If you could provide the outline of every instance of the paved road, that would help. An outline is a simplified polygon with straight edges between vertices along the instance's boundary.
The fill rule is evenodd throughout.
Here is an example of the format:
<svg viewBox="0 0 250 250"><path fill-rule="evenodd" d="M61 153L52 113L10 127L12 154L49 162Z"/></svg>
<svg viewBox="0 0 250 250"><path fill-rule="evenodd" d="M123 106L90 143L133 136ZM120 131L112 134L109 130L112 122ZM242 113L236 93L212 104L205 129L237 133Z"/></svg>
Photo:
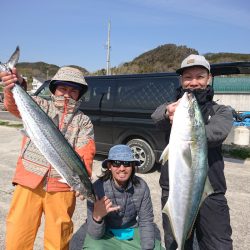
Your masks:
<svg viewBox="0 0 250 250"><path fill-rule="evenodd" d="M1 120L16 121L21 122L21 119L18 118L13 115L7 111L0 111L0 120Z"/></svg>
<svg viewBox="0 0 250 250"><path fill-rule="evenodd" d="M250 230L250 164L242 164L244 162L227 159L225 170L228 187L227 197L231 209L230 211L233 231L234 249L241 250L250 249L250 238L249 234ZM1 157L0 170L1 171L0 178L0 245L0 250L5 248L4 240L5 230L5 219L9 206L13 189L11 181L15 167L16 161L20 147L20 143L21 135L18 129L0 126L0 153ZM157 238L163 237L162 230L160 204L160 189L158 184L159 172L155 170L155 172L143 175L141 175L147 182L150 188L154 209ZM74 212L73 220L75 225L74 236L72 240L70 250L76 250L81 249L86 227L85 228L86 212L86 202L78 201L75 213ZM34 250L43 250L43 221L41 227L39 230L35 244ZM103 159L104 158L99 156L95 159L93 168L94 172L94 178L100 171L100 164Z"/></svg>

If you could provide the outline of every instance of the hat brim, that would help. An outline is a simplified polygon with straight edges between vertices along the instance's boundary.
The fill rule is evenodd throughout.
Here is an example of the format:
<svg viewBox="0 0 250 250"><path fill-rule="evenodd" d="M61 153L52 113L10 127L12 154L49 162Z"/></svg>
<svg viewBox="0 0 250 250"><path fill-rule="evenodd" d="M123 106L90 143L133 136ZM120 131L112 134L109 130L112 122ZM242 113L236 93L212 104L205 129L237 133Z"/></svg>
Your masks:
<svg viewBox="0 0 250 250"><path fill-rule="evenodd" d="M102 167L105 168L107 168L107 165L109 161L113 161L110 159L105 159L102 163ZM133 162L135 165L136 166L140 166L141 165L139 160L134 160L129 162Z"/></svg>
<svg viewBox="0 0 250 250"><path fill-rule="evenodd" d="M80 98L83 94L87 92L88 88L88 85L84 85L73 82L66 81L52 80L51 80L49 84L49 88L52 94L54 94L57 86L62 85L63 85L76 88L77 89L80 91L79 98L77 99L81 99Z"/></svg>
<svg viewBox="0 0 250 250"><path fill-rule="evenodd" d="M180 68L176 70L176 73L180 75L182 75L183 71L186 69L196 67L200 67L205 69L209 72L210 72L209 69L202 65L191 65L189 66Z"/></svg>

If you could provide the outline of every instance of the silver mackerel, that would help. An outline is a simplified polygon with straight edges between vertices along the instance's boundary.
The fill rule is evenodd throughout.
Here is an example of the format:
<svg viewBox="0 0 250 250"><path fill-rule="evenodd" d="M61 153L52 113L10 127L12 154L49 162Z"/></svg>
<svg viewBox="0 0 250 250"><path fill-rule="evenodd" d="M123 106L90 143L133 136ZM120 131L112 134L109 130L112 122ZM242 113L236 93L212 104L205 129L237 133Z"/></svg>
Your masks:
<svg viewBox="0 0 250 250"><path fill-rule="evenodd" d="M92 184L88 176L85 165L77 154L59 130L53 122L48 116L26 92L16 83L12 90L15 101L23 121L24 127L29 137L51 165L55 168L62 178L62 181L66 182L73 190L77 191L86 198L92 201L96 199L93 191ZM0 71L11 71L18 61L20 52L19 47L17 48L7 63L0 64Z"/></svg>
<svg viewBox="0 0 250 250"><path fill-rule="evenodd" d="M180 250L184 249L184 245L187 238L189 237L200 206L204 199L213 192L213 190L207 176L208 171L207 148L207 142L204 121L196 99L192 93L188 93L186 92L181 99L175 111L170 137L169 143L162 153L161 159L164 164L168 159L169 175L169 198L163 210L169 217L173 233Z"/></svg>

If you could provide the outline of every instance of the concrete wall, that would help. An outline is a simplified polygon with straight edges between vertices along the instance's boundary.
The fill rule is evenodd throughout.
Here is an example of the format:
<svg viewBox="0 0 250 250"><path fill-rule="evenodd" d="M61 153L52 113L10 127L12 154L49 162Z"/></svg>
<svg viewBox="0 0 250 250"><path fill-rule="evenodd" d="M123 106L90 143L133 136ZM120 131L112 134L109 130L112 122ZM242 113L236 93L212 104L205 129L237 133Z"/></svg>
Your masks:
<svg viewBox="0 0 250 250"><path fill-rule="evenodd" d="M240 134L236 135L236 133L235 129L239 127L236 126L235 127L234 126L226 139L223 144L225 144L230 145L235 143L235 139L240 138L236 136L240 136L238 135ZM248 133L249 139L248 141L250 142L250 131L250 127L245 127L248 129ZM242 141L246 141L246 137L245 139L243 136ZM250 146L250 143L249 143L248 142L248 146ZM239 141L238 139L237 141Z"/></svg>
<svg viewBox="0 0 250 250"><path fill-rule="evenodd" d="M239 94L235 93L229 94L222 94L216 93L214 96L213 100L217 102L218 104L229 105L237 111L241 112L250 111L250 93L248 94Z"/></svg>

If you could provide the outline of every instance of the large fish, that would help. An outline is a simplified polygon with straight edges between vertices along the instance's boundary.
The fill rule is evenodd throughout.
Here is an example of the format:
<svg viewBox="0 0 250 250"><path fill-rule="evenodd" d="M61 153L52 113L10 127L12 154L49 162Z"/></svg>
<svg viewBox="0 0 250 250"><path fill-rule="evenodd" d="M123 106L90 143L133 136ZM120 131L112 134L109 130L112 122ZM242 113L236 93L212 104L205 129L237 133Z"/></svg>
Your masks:
<svg viewBox="0 0 250 250"><path fill-rule="evenodd" d="M95 196L93 191L92 184L88 176L85 165L80 158L53 122L48 116L28 94L24 91L20 85L16 84L12 90L15 101L23 121L24 127L29 137L51 165L55 168L62 178L62 181L66 182L73 190L77 191L86 198L92 201L95 201ZM18 46L17 48L7 63L0 64L0 71L11 71L18 61L20 52Z"/></svg>
<svg viewBox="0 0 250 250"><path fill-rule="evenodd" d="M191 234L194 223L201 204L206 197L213 192L213 190L207 176L208 171L207 148L207 142L203 118L194 95L186 92L181 99L175 111L170 137L169 143L162 153L160 160L164 163L168 160L169 176L169 197L167 202L162 211L168 215L174 236L180 250L184 249L185 242Z"/></svg>

